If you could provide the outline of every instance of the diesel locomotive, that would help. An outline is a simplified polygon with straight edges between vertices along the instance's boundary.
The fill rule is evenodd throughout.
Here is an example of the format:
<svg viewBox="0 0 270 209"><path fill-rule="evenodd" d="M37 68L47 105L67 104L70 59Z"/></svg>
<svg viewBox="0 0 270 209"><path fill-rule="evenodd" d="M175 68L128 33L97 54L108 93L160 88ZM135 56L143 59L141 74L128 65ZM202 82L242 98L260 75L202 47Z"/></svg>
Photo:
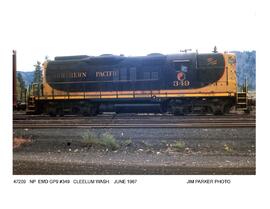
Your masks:
<svg viewBox="0 0 270 209"><path fill-rule="evenodd" d="M163 113L168 112L177 115L192 113L196 112L205 113L222 114L228 112L231 108L237 104L236 58L234 54L226 53L207 53L203 54L195 53L188 53L166 55L155 53L145 56L127 57L122 55L118 56L109 54L105 54L100 56L69 56L57 57L53 60L43 62L42 83L32 85L32 94L28 97L27 108L28 113L43 113L55 116L56 115L72 114L93 115L107 111L122 112L120 111L130 112L134 111L141 112L153 112L157 111Z"/></svg>

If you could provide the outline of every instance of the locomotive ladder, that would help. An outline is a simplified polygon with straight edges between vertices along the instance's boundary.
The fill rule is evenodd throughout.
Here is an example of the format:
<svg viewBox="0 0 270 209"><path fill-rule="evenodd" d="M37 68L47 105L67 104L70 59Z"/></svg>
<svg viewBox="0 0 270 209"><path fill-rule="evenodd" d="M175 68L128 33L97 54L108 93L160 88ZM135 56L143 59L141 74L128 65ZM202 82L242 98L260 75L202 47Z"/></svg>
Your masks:
<svg viewBox="0 0 270 209"><path fill-rule="evenodd" d="M36 109L35 101L35 97L33 96L29 96L28 98L27 107L27 111L26 109L27 113L28 114L35 113Z"/></svg>
<svg viewBox="0 0 270 209"><path fill-rule="evenodd" d="M242 86L242 90L241 92L237 92L236 99L237 106L236 106L238 110L248 111L248 95L247 97L248 90L247 85L247 81L245 78L245 83L243 87Z"/></svg>
<svg viewBox="0 0 270 209"><path fill-rule="evenodd" d="M32 114L37 112L36 98L37 99L39 100L40 96L42 90L40 84L38 83L33 83L33 84L29 86L28 92L29 92L27 104L26 109L26 113L28 114Z"/></svg>

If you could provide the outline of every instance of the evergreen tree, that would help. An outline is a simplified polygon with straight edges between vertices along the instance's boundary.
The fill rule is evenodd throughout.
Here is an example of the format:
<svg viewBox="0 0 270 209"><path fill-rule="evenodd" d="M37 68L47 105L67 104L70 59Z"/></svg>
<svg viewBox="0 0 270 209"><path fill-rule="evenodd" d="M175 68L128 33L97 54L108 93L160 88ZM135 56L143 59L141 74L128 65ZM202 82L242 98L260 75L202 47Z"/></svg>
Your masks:
<svg viewBox="0 0 270 209"><path fill-rule="evenodd" d="M42 80L41 71L41 64L38 60L36 65L34 65L35 69L34 76L34 81L32 82L36 83L41 84Z"/></svg>
<svg viewBox="0 0 270 209"><path fill-rule="evenodd" d="M20 98L19 98L21 94L21 90L19 81L18 80L18 76L16 79L16 97L17 103L19 99L20 101Z"/></svg>
<svg viewBox="0 0 270 209"><path fill-rule="evenodd" d="M21 74L22 73L18 73L17 76L19 84L21 89L25 89L25 83Z"/></svg>
<svg viewBox="0 0 270 209"><path fill-rule="evenodd" d="M18 73L17 76L16 89L17 93L17 97L19 101L25 101L25 92L26 90L25 83L21 74L22 73Z"/></svg>
<svg viewBox="0 0 270 209"><path fill-rule="evenodd" d="M33 86L31 90L33 95L40 95L41 93L42 76L41 67L41 62L37 61L37 64L34 65L35 68L34 75L33 83L38 85L34 85L34 89Z"/></svg>

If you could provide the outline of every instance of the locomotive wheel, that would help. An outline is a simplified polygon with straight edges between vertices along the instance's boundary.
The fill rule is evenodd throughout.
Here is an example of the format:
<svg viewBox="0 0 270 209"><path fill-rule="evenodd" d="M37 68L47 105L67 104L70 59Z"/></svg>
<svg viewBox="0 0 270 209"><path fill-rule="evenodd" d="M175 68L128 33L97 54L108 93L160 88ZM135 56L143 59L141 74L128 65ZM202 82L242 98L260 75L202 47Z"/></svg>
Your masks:
<svg viewBox="0 0 270 209"><path fill-rule="evenodd" d="M178 105L177 102L174 100L172 100L168 102L168 110L167 108L168 112L169 112L176 116L178 116L183 115L183 111L181 110L180 103Z"/></svg>
<svg viewBox="0 0 270 209"><path fill-rule="evenodd" d="M46 108L46 112L49 116L54 117L57 115L57 112L55 107L51 106L50 106Z"/></svg>
<svg viewBox="0 0 270 209"><path fill-rule="evenodd" d="M176 116L183 116L184 115L183 111L177 110L176 110L172 113Z"/></svg>
<svg viewBox="0 0 270 209"><path fill-rule="evenodd" d="M84 116L96 116L98 113L98 106L96 105L91 105L89 106L83 107L80 109L80 113Z"/></svg>
<svg viewBox="0 0 270 209"><path fill-rule="evenodd" d="M56 117L56 111L52 109L48 111L48 114L52 117Z"/></svg>
<svg viewBox="0 0 270 209"><path fill-rule="evenodd" d="M216 106L213 108L212 106L213 114L216 115L224 115L224 107L220 107Z"/></svg>
<svg viewBox="0 0 270 209"><path fill-rule="evenodd" d="M56 111L57 115L60 115L58 116L62 117L64 116L64 112L62 108L58 108Z"/></svg>
<svg viewBox="0 0 270 209"><path fill-rule="evenodd" d="M161 102L160 105L160 113L162 114L168 112L169 107L168 109L168 103L166 102Z"/></svg>
<svg viewBox="0 0 270 209"><path fill-rule="evenodd" d="M176 116L183 116L185 113L185 111L183 107L177 106L173 106L172 109L172 113Z"/></svg>
<svg viewBox="0 0 270 209"><path fill-rule="evenodd" d="M218 100L211 103L212 114L213 113L215 115L224 115L224 110L226 109L224 104L222 103L223 102Z"/></svg>
<svg viewBox="0 0 270 209"><path fill-rule="evenodd" d="M245 114L250 114L251 110L252 110L251 107L249 107L245 110L244 111Z"/></svg>
<svg viewBox="0 0 270 209"><path fill-rule="evenodd" d="M218 115L216 116L220 115L224 115L224 112L220 111L222 110L218 110L214 112L214 115Z"/></svg>
<svg viewBox="0 0 270 209"><path fill-rule="evenodd" d="M89 111L87 107L80 107L79 110L79 114L83 116L89 116L90 115Z"/></svg>
<svg viewBox="0 0 270 209"><path fill-rule="evenodd" d="M229 113L232 107L230 104L228 104L224 106L224 113L227 114Z"/></svg>
<svg viewBox="0 0 270 209"><path fill-rule="evenodd" d="M95 116L98 115L98 108L99 110L98 105L93 105L90 110L90 112L91 116Z"/></svg>

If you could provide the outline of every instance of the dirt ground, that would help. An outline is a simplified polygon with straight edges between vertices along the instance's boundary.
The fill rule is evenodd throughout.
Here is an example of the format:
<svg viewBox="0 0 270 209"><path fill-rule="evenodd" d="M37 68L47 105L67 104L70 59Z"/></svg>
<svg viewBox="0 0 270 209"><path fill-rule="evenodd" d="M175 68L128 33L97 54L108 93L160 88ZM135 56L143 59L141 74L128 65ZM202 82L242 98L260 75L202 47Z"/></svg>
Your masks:
<svg viewBox="0 0 270 209"><path fill-rule="evenodd" d="M254 175L256 170L255 161L255 128L204 128L172 129L139 128L137 129L93 129L89 130L85 129L18 129L14 130L14 139L19 138L28 139L13 149L13 174L27 175L31 174L48 175L64 175L69 174L78 175L82 174L95 175L136 174L145 175L150 174L165 175L218 174L231 174Z"/></svg>

